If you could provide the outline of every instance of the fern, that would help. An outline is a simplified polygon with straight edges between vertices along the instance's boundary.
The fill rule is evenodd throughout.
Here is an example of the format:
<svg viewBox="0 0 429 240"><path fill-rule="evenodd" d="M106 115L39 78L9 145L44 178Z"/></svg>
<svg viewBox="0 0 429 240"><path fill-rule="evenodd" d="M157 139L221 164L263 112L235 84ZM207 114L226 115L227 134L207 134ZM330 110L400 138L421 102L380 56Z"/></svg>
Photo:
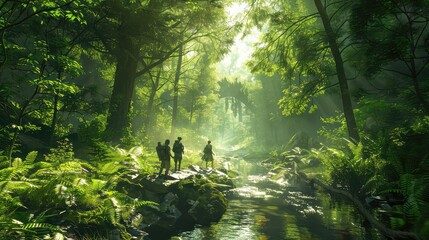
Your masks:
<svg viewBox="0 0 429 240"><path fill-rule="evenodd" d="M38 152L37 151L33 151L29 153L28 153L25 159L25 164L30 165L32 165L37 157L38 156Z"/></svg>
<svg viewBox="0 0 429 240"><path fill-rule="evenodd" d="M120 169L124 169L125 167L116 162L109 162L105 164L104 164L100 167L100 171L105 174L109 174L109 175L117 173Z"/></svg>
<svg viewBox="0 0 429 240"><path fill-rule="evenodd" d="M421 213L419 208L419 204L418 200L414 194L413 194L409 196L408 197L406 201L403 206L403 210L404 216L405 216L407 221L412 222L413 222L421 216Z"/></svg>
<svg viewBox="0 0 429 240"><path fill-rule="evenodd" d="M36 222L34 223L30 223L24 224L22 225L22 229L32 230L33 229L44 229L53 231L57 231L60 229L56 226L51 224L45 223L40 223Z"/></svg>
<svg viewBox="0 0 429 240"><path fill-rule="evenodd" d="M141 201L135 200L135 205L136 207L149 206L158 206L159 204L155 202L151 201L144 201L146 200Z"/></svg>
<svg viewBox="0 0 429 240"><path fill-rule="evenodd" d="M47 218L50 217L45 215L47 211L43 211L43 212L37 215L32 214L27 212L18 215L22 215L21 219L10 218L6 221L0 222L1 227L2 225L2 230L0 230L0 237L1 234L9 236L20 236L25 239L36 239L43 238L51 234L59 236L63 234L59 233L62 231L59 227L46 222ZM57 216L54 214L50 216ZM26 222L22 221L25 220Z"/></svg>
<svg viewBox="0 0 429 240"><path fill-rule="evenodd" d="M404 219L395 217L391 217L390 220L390 224L392 229L403 229L405 225L405 223Z"/></svg>

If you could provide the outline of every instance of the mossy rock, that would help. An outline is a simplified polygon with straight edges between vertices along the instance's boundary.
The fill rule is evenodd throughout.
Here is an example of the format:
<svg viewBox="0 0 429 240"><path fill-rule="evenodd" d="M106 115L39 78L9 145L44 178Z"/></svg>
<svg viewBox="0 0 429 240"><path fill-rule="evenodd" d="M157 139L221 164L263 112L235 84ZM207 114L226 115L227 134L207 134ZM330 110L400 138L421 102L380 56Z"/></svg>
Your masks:
<svg viewBox="0 0 429 240"><path fill-rule="evenodd" d="M202 186L199 190L200 195L197 200L188 212L190 216L194 219L196 223L206 226L210 224L211 222L215 222L219 221L222 216L226 211L228 202L224 195L220 191L215 188L213 184L207 183Z"/></svg>
<svg viewBox="0 0 429 240"><path fill-rule="evenodd" d="M144 190L144 187L140 184L139 183L127 178L119 178L115 188L116 191L126 194L131 197L134 198L141 198L141 196Z"/></svg>
<svg viewBox="0 0 429 240"><path fill-rule="evenodd" d="M213 172L213 173L207 176L210 181L215 183L223 185L227 185L231 187L231 188L235 188L235 186L231 178L225 173L221 171L216 171L218 172Z"/></svg>

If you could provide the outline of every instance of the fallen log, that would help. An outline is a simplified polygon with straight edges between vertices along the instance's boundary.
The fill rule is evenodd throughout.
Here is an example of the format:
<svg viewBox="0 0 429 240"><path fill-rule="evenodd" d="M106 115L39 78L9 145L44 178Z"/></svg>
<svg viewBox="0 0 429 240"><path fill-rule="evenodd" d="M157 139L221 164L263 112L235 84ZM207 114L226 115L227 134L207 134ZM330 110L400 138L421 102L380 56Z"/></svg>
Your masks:
<svg viewBox="0 0 429 240"><path fill-rule="evenodd" d="M365 207L360 201L349 193L349 192L331 187L316 179L309 178L305 173L301 172L297 172L299 176L303 178L307 181L314 183L320 186L326 190L330 192L342 195L346 197L350 200L355 204L359 211L367 220L372 226L379 230L381 234L390 239L409 239L420 240L420 237L414 233L403 231L394 230L387 227L376 219L374 217Z"/></svg>

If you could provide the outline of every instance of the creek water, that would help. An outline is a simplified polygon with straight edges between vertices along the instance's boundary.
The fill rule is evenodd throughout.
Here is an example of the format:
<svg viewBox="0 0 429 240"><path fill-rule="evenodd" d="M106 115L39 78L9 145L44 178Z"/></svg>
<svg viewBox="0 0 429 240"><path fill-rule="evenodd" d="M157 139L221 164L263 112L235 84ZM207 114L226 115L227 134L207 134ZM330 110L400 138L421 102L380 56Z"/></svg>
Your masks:
<svg viewBox="0 0 429 240"><path fill-rule="evenodd" d="M330 195L319 189L314 188L294 177L277 181L273 181L267 176L268 170L262 166L239 159L229 159L233 169L241 174L235 181L237 188L228 194L229 203L228 208L220 221L207 227L197 227L192 230L180 233L170 239L202 239L206 240L227 239L235 240L298 239L366 239L370 240L385 239L376 231L369 227L365 227L364 220L353 205L339 199L333 199Z"/></svg>

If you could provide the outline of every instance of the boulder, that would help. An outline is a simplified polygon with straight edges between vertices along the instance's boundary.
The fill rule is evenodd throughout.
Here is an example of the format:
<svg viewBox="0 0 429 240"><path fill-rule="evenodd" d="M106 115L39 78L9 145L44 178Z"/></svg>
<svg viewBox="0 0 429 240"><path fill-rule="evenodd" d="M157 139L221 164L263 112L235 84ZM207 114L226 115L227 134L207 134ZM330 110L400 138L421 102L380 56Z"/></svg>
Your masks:
<svg viewBox="0 0 429 240"><path fill-rule="evenodd" d="M140 198L142 194L144 187L139 183L134 181L134 180L131 175L125 175L123 174L121 178L118 179L116 185L115 189L120 192L126 194L131 197L136 198Z"/></svg>
<svg viewBox="0 0 429 240"><path fill-rule="evenodd" d="M190 178L199 173L196 171L190 170L184 169L186 170L182 170L178 172L176 172L171 174L170 177L176 180L180 180Z"/></svg>
<svg viewBox="0 0 429 240"><path fill-rule="evenodd" d="M218 222L226 210L227 206L227 200L223 194L218 190L211 183L207 183L201 187L200 192L202 193L197 199L189 210L188 213L193 219L198 224L205 226L209 225L212 222Z"/></svg>
<svg viewBox="0 0 429 240"><path fill-rule="evenodd" d="M140 184L144 186L145 189L154 193L158 193L159 194L163 193L167 193L173 188L180 182L180 180L174 179L170 180L165 178L166 177L156 177L156 175L148 175L140 180Z"/></svg>

